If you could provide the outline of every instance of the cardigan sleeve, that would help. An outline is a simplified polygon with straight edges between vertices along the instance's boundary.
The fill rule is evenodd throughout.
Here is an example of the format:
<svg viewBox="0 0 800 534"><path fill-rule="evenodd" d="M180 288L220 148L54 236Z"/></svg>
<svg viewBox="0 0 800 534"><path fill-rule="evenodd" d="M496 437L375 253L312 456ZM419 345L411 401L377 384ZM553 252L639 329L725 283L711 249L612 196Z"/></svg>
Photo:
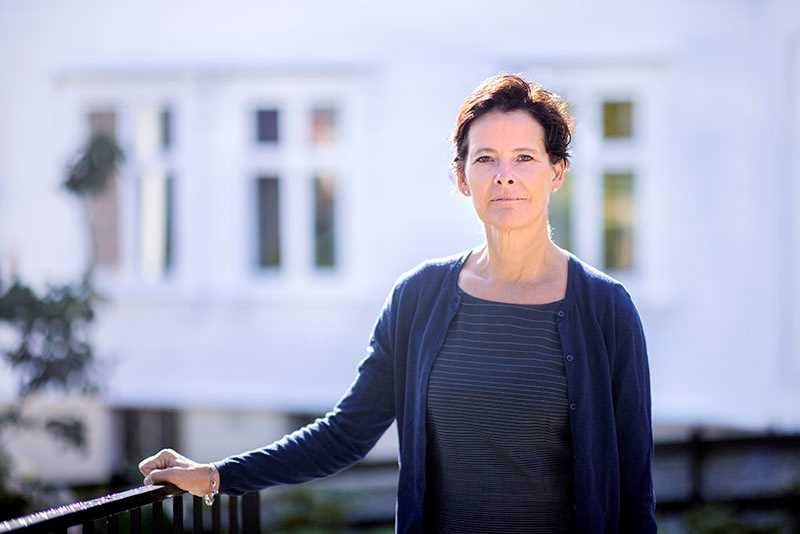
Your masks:
<svg viewBox="0 0 800 534"><path fill-rule="evenodd" d="M364 457L395 419L393 375L393 303L396 286L387 298L374 325L365 356L359 363L356 376L348 390L331 411L307 425L266 446L229 457L214 463L220 474L220 492L237 495L275 485L299 483L330 475L349 467Z"/></svg>
<svg viewBox="0 0 800 534"><path fill-rule="evenodd" d="M628 292L622 288L616 303L615 318L615 350L612 382L620 468L620 532L656 533L655 508L655 497L652 479L653 440L652 435L650 378L646 343L640 316Z"/></svg>

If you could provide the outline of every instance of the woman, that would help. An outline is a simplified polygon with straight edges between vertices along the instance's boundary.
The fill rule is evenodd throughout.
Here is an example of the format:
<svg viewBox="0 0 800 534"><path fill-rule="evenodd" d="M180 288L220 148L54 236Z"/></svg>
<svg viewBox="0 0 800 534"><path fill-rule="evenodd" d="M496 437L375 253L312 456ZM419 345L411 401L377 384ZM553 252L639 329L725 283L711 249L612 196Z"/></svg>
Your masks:
<svg viewBox="0 0 800 534"><path fill-rule="evenodd" d="M221 491L237 494L279 484L297 483L332 474L363 458L395 418L398 423L400 464L396 532L512 532L655 533L649 374L645 340L638 312L624 286L552 243L548 221L548 197L562 185L568 167L572 122L563 99L515 75L499 75L480 84L460 107L452 139L456 153L453 164L458 190L471 200L485 230L485 244L456 255L427 261L399 277L378 316L365 357L348 392L325 417L265 447L209 464L199 464L167 449L139 464L147 483L169 481L199 496Z"/></svg>

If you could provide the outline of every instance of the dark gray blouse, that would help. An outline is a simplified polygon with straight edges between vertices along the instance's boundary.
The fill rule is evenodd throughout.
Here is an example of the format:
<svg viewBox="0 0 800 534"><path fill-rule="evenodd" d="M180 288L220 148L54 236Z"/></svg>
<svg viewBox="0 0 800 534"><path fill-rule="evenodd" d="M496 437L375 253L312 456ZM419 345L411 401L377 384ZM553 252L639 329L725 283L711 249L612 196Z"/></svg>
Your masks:
<svg viewBox="0 0 800 534"><path fill-rule="evenodd" d="M429 383L427 414L428 449L425 518L425 533L565 533L574 531L573 459L569 421L569 407L562 350L555 317L560 302L541 304L513 304L490 301L471 296L459 288L462 299L461 307L450 325L445 342L433 365Z"/></svg>

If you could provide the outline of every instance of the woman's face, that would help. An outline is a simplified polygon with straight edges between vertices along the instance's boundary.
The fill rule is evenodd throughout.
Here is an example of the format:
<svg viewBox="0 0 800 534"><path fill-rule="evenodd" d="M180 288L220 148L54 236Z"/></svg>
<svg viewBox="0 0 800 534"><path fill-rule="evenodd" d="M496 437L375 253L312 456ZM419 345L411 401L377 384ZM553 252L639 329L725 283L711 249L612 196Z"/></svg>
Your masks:
<svg viewBox="0 0 800 534"><path fill-rule="evenodd" d="M564 161L552 166L544 146L544 129L527 111L519 110L508 112L492 110L479 117L470 126L468 134L468 150L464 166L464 173L459 182L459 188L463 194L471 196L477 214L484 224L501 232L524 228L546 228L549 194L560 186L563 180Z"/></svg>

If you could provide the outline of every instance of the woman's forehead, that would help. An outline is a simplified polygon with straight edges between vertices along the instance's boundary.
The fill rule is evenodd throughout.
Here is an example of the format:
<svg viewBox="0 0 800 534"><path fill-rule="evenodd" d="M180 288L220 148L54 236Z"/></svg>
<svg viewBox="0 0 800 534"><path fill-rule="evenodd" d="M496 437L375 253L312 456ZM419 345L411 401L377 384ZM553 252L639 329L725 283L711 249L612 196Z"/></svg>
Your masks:
<svg viewBox="0 0 800 534"><path fill-rule="evenodd" d="M516 110L509 112L494 110L488 112L476 119L470 126L468 137L470 151L475 152L500 148L515 150L519 148L525 148L540 151L544 150L544 129L526 110Z"/></svg>

